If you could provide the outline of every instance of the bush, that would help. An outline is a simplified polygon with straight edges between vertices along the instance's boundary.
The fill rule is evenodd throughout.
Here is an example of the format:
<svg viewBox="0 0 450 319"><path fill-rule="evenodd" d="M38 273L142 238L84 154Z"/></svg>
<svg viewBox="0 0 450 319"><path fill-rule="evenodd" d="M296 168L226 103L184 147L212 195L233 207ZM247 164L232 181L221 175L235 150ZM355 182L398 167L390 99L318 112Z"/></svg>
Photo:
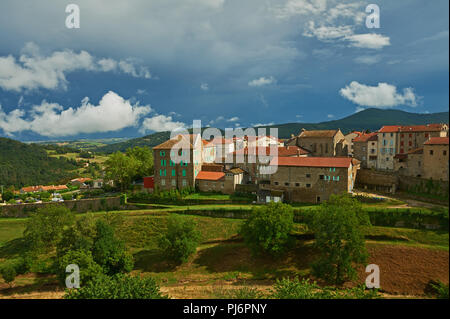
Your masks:
<svg viewBox="0 0 450 319"><path fill-rule="evenodd" d="M8 265L4 265L0 270L1 275L4 281L11 286L12 286L12 282L13 282L17 274L15 269L13 265L11 264L6 264Z"/></svg>
<svg viewBox="0 0 450 319"><path fill-rule="evenodd" d="M100 219L96 224L96 234L93 247L92 254L95 262L99 264L107 275L113 275L119 273L130 272L133 267L133 257L126 251L124 242L116 238L114 232L114 228Z"/></svg>
<svg viewBox="0 0 450 319"><path fill-rule="evenodd" d="M440 282L436 283L438 284L434 284L432 283L431 285L434 290L436 294L438 299L449 299L449 287L448 283L446 286L444 283Z"/></svg>
<svg viewBox="0 0 450 319"><path fill-rule="evenodd" d="M363 211L360 203L346 194L338 196L333 194L328 201L320 206L320 208L314 215L311 227L315 236L315 245L318 249L320 253L320 257L312 266L313 274L335 284L341 284L347 280L356 278L356 272L353 263L364 263L367 257L362 226L370 224L367 214Z"/></svg>
<svg viewBox="0 0 450 319"><path fill-rule="evenodd" d="M184 219L178 216L173 215L168 218L167 231L159 239L159 245L164 251L167 258L175 262L182 263L187 261L189 257L195 253L200 240L200 233L196 230L196 226L193 220L188 219Z"/></svg>
<svg viewBox="0 0 450 319"><path fill-rule="evenodd" d="M101 266L96 263L93 259L91 251L81 250L74 250L68 252L58 260L58 265L57 274L60 281L64 284L68 273L66 273L66 267L71 264L75 264L78 265L80 272L80 286L84 286L103 272Z"/></svg>
<svg viewBox="0 0 450 319"><path fill-rule="evenodd" d="M279 299L372 299L378 297L378 292L375 290L366 290L363 285L353 288L343 289L339 289L332 287L319 287L315 282L311 282L307 279L298 280L298 277L292 280L288 279L277 280L269 296L270 298Z"/></svg>
<svg viewBox="0 0 450 319"><path fill-rule="evenodd" d="M293 227L293 211L291 206L280 203L271 203L267 205L253 209L252 213L242 226L240 230L240 233L243 237L246 244L254 254L258 254L267 253L274 256L282 254L292 241L290 234Z"/></svg>
<svg viewBox="0 0 450 319"><path fill-rule="evenodd" d="M38 209L35 213L31 213L26 223L26 228L24 232L24 236L27 241L32 244L33 248L38 250L43 249L51 249L59 242L65 229L73 225L75 218L74 214L67 208L61 205L53 205Z"/></svg>
<svg viewBox="0 0 450 319"><path fill-rule="evenodd" d="M79 289L72 289L68 290L65 296L66 299L166 299L167 297L161 294L159 287L153 278L148 277L144 278L134 277L126 275L116 275L111 277L103 275L97 277Z"/></svg>

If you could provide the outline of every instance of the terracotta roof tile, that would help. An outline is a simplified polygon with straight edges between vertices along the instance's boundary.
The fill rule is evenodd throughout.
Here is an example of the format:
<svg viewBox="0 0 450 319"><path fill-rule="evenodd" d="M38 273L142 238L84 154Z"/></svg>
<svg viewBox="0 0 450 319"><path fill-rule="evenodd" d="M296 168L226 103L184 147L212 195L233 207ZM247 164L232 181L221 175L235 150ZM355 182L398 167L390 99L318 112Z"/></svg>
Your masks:
<svg viewBox="0 0 450 319"><path fill-rule="evenodd" d="M197 174L197 175L196 179L201 180L209 180L216 181L222 179L225 175L225 173L221 172L220 172L201 171Z"/></svg>
<svg viewBox="0 0 450 319"><path fill-rule="evenodd" d="M423 144L425 145L448 145L449 143L449 137L431 137L428 141Z"/></svg>
<svg viewBox="0 0 450 319"><path fill-rule="evenodd" d="M270 165L287 166L310 167L343 167L348 168L352 163L352 158L342 157L276 157L271 161Z"/></svg>
<svg viewBox="0 0 450 319"><path fill-rule="evenodd" d="M313 130L307 131L309 130L303 130L299 135L300 138L307 138L326 137L333 137L337 134L339 130Z"/></svg>

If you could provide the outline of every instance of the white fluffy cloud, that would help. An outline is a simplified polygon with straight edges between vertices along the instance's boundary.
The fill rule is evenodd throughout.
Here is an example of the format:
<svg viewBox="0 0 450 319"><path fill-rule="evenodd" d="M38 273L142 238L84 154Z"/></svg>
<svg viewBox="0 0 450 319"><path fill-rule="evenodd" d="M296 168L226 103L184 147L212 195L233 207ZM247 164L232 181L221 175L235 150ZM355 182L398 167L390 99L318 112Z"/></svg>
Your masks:
<svg viewBox="0 0 450 319"><path fill-rule="evenodd" d="M200 89L204 91L208 91L209 90L209 86L208 83L203 83L200 85Z"/></svg>
<svg viewBox="0 0 450 319"><path fill-rule="evenodd" d="M272 76L268 77L261 77L257 79L251 80L253 81L248 82L248 85L252 87L259 87L268 85L272 84L276 82L275 78Z"/></svg>
<svg viewBox="0 0 450 319"><path fill-rule="evenodd" d="M364 56L360 56L355 58L354 61L359 64L365 64L370 65L375 64L381 61L381 56L379 55L366 55Z"/></svg>
<svg viewBox="0 0 450 319"><path fill-rule="evenodd" d="M390 46L390 39L389 37L374 33L369 33L365 34L353 34L344 38L350 42L350 46L360 48L377 49L381 49L386 46Z"/></svg>
<svg viewBox="0 0 450 319"><path fill-rule="evenodd" d="M0 87L6 90L14 91L31 90L42 88L46 89L67 88L66 74L76 71L82 70L86 71L107 72L115 71L130 75L134 77L151 78L151 74L147 68L143 66L137 66L135 62L129 59L118 61L107 58L97 59L89 53L85 51L76 52L69 50L56 51L48 56L41 55L39 47L33 43L27 43L22 51L22 53L18 59L11 55L5 56L0 56Z"/></svg>
<svg viewBox="0 0 450 319"><path fill-rule="evenodd" d="M149 131L160 132L167 131L171 131L184 128L187 126L184 123L172 120L172 116L159 115L149 118L145 118L142 124L140 131L142 133Z"/></svg>
<svg viewBox="0 0 450 319"><path fill-rule="evenodd" d="M0 127L6 134L11 135L14 133L29 130L44 136L50 137L71 136L83 133L96 133L114 131L122 129L131 126L136 126L140 118L151 112L151 106L141 106L137 103L133 105L129 101L124 99L115 93L111 91L102 97L98 105L92 105L87 97L82 100L81 105L77 108L70 107L66 109L62 106L56 103L49 103L44 101L39 105L34 105L26 118L26 111L19 109L14 110L7 114L0 109Z"/></svg>
<svg viewBox="0 0 450 319"><path fill-rule="evenodd" d="M340 42L347 42L350 47L364 48L369 49L381 49L386 46L390 46L390 38L386 36L374 33L359 34L355 34L355 27L350 25L333 26L323 25L316 26L315 21L309 21L308 26L303 33L304 36L309 37L314 37L323 42L331 42L335 41Z"/></svg>
<svg viewBox="0 0 450 319"><path fill-rule="evenodd" d="M411 87L403 89L403 94L397 92L396 86L385 83L380 83L376 86L370 86L359 83L353 80L351 83L339 91L342 96L356 104L363 106L382 108L388 108L400 105L416 106L418 98Z"/></svg>

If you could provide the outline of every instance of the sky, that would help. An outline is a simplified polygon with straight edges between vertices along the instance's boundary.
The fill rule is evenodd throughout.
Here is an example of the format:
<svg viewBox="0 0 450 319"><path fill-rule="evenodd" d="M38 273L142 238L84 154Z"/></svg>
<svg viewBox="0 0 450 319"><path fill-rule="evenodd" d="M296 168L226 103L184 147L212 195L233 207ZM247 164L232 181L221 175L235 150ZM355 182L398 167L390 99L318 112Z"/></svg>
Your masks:
<svg viewBox="0 0 450 319"><path fill-rule="evenodd" d="M0 136L23 140L36 140L121 137L134 137L193 125L192 120L202 120L202 125L222 128L241 127L296 122L320 122L344 117L367 108L396 109L419 113L449 111L449 2L445 0L358 1L312 0L83 0L63 1L41 0L1 0L0 5ZM71 3L76 4L80 11L79 28L67 28L66 21L72 12L66 12L66 6ZM379 7L379 28L368 28L365 20L373 21L373 11L365 12L370 3Z"/></svg>

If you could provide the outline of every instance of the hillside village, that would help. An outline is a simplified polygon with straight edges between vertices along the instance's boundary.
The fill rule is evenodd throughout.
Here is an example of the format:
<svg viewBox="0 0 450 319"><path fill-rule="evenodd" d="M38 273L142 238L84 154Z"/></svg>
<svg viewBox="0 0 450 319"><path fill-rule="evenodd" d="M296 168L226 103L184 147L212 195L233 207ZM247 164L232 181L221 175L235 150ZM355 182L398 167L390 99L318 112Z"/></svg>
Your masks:
<svg viewBox="0 0 450 319"><path fill-rule="evenodd" d="M447 124L429 124L408 126L383 126L378 131L369 133L354 131L345 135L339 130L303 130L289 139L284 140L269 136L223 138L208 140L202 139L200 134L180 135L153 148L154 158L154 176L144 178L144 189L152 192L156 189L163 191L193 187L203 192L213 191L227 194L246 192L251 192L257 195L258 202L282 201L319 203L327 200L331 194L335 194L353 191L360 170L370 170L405 177L413 177L428 180L449 182L448 161L449 140ZM176 163L172 160L174 145L185 145L189 152L189 160ZM271 166L278 168L269 173ZM388 191L395 193L395 188Z"/></svg>

